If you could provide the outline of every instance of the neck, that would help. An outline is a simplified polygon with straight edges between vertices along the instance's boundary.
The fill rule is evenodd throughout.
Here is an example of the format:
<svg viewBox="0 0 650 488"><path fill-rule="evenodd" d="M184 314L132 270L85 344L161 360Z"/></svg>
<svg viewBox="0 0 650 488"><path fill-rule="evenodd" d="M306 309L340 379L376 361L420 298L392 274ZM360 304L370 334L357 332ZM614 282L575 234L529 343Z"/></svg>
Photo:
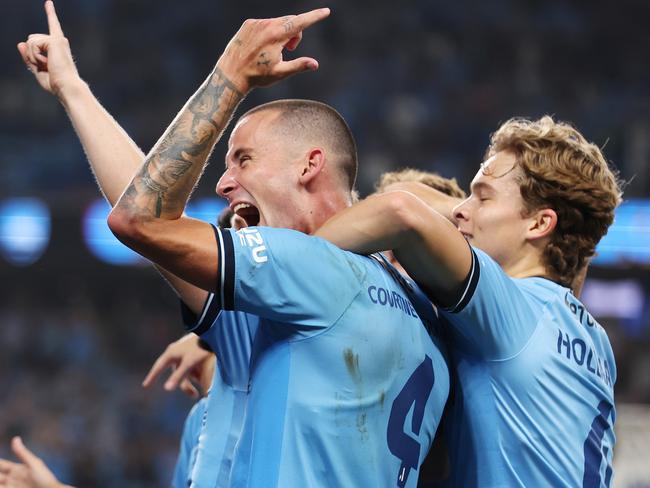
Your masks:
<svg viewBox="0 0 650 488"><path fill-rule="evenodd" d="M535 247L533 247L514 259L505 264L503 267L504 272L511 277L516 278L524 278L537 276L550 277L547 269L543 264L541 255Z"/></svg>
<svg viewBox="0 0 650 488"><path fill-rule="evenodd" d="M314 198L312 193L303 206L305 219L302 231L308 234L312 234L317 230L329 219L337 213L351 205L350 195L340 191L319 191L319 198Z"/></svg>
<svg viewBox="0 0 650 488"><path fill-rule="evenodd" d="M546 277L551 278L545 267L541 265L536 266L522 267L514 267L506 269L504 267L504 270L509 276L514 278L541 277Z"/></svg>

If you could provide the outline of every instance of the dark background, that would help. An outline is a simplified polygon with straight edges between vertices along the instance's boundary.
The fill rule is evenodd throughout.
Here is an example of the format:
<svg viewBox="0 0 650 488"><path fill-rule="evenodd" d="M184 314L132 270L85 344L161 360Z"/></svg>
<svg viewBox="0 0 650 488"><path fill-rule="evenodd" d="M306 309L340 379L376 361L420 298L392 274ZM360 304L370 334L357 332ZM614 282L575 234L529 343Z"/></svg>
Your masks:
<svg viewBox="0 0 650 488"><path fill-rule="evenodd" d="M626 198L650 198L650 28L650 2L640 1L421 1L400 3L381 1L286 2L186 0L60 0L55 4L81 74L105 106L146 153L216 62L220 52L245 18L279 16L328 5L332 10L331 18L307 31L296 55L317 57L322 68L249 95L240 110L277 98L312 98L331 104L343 114L357 138L361 165L358 188L365 196L383 171L408 165L456 177L465 189L479 166L491 132L511 116L538 117L547 113L574 123L589 139L599 144L627 182ZM59 102L40 89L21 61L14 45L33 32L47 32L42 2L34 0L3 0L0 24L0 198L35 196L47 203L52 216L52 235L46 253L31 266L16 266L0 258L0 457L6 457L9 438L18 433L69 483L85 486L159 486L168 484L183 418L191 403L179 394L164 394L159 384L153 391L143 391L139 385L150 364L169 342L182 334L176 300L156 274L147 267L120 267L102 263L87 250L81 234L82 211L99 195L80 146ZM647 265L624 263L615 267L593 267L589 278L600 285L628 280L643 294L642 310L636 318L597 317L609 332L619 364L618 402L650 403L650 276ZM195 196L211 196L222 167L226 144L219 144Z"/></svg>

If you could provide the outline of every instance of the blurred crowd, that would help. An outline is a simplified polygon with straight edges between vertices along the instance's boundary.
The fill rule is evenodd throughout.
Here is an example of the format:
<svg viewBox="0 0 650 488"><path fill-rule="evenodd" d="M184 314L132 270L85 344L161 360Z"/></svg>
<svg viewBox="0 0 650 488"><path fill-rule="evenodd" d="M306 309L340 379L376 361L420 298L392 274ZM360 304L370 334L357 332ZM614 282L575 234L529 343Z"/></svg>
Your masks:
<svg viewBox="0 0 650 488"><path fill-rule="evenodd" d="M490 2L419 0L398 7L392 2L365 1L352 2L330 1L333 16L306 37L296 54L309 54L320 60L320 72L296 77L273 88L256 92L244 103L244 108L272 99L287 97L315 98L331 104L342 112L358 139L362 166L358 185L364 195L382 171L404 165L432 169L467 184L483 154L490 132L512 115L537 117L548 112L571 122L597 144L606 146L606 154L628 179L636 177L628 189L628 196L649 195L648 162L650 155L650 64L646 61L650 38L644 19L650 17L650 3L631 0L608 2L495 0ZM228 39L246 17L276 16L320 6L315 0L301 2L246 0L235 4L202 0L186 2L142 0L59 0L57 7L81 73L109 110L147 152L212 66ZM0 105L2 142L0 190L4 192L29 192L88 185L90 180L82 154L60 106L48 99L24 70L13 45L31 32L45 31L41 2L8 1L17 12L3 20L2 59L14 60L12 68L0 74ZM220 169L224 151L222 146L213 157ZM211 193L212 184L199 189Z"/></svg>
<svg viewBox="0 0 650 488"><path fill-rule="evenodd" d="M9 439L14 435L21 435L63 481L81 487L119 486L123 487L168 486L178 450L180 431L191 401L178 393L165 393L160 383L148 390L142 388L141 383L152 362L168 343L181 335L180 314L172 296L151 272L148 280L114 282L107 286L82 286L73 279L31 284L27 290L20 285L2 298L0 309L0 383L0 458L9 458ZM92 275L83 277L92 284Z"/></svg>
<svg viewBox="0 0 650 488"><path fill-rule="evenodd" d="M605 153L629 182L626 197L650 197L650 29L650 3L631 0L612 2L493 0L489 2L418 0L399 5L392 1L331 1L332 17L307 35L298 51L318 58L321 69L251 95L242 108L276 98L295 97L326 101L341 111L358 139L361 168L358 185L363 196L369 192L381 172L408 165L454 177L466 188L482 157L491 131L512 115L536 117L548 113L572 122L589 138L605 148ZM83 266L97 266L96 270L76 269L69 280L60 279L79 258L80 234L70 222L80 220L80 210L97 193L81 149L60 105L39 88L24 68L13 46L30 32L46 31L41 1L8 0L2 21L0 53L6 64L0 78L0 196L40 196L54 208L55 253L46 254L37 279L17 282L12 277L33 275L32 267L17 271L0 262L0 457L7 457L8 439L18 433L66 482L82 486L163 486L169 483L183 418L191 402L178 394L165 394L160 387L146 392L139 386L152 360L182 331L173 295L151 271L110 269L87 258ZM57 0L57 8L80 72L109 110L146 153L212 66L228 39L246 17L278 16L321 5L312 0L305 2L246 0L234 3L209 0ZM624 319L603 318L617 353L619 369L618 401L650 402L648 305L633 334ZM225 149L219 145L197 194L212 194ZM650 280L647 271L636 275L649 299Z"/></svg>

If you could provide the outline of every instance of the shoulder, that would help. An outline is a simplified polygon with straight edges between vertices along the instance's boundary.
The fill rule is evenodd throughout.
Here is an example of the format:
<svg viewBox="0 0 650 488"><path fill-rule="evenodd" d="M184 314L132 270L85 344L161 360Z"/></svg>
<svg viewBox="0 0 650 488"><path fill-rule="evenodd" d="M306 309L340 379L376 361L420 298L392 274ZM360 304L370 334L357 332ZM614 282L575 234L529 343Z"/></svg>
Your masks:
<svg viewBox="0 0 650 488"><path fill-rule="evenodd" d="M552 302L564 300L567 295L572 295L570 290L545 278L539 277L528 277L530 278L513 279L514 283L525 297L533 303L541 306L545 306Z"/></svg>
<svg viewBox="0 0 650 488"><path fill-rule="evenodd" d="M235 244L243 248L257 249L258 255L263 256L267 252L278 258L290 258L297 261L312 260L320 255L325 254L332 258L337 258L342 261L361 263L367 261L367 257L343 250L323 238L306 234L295 230L264 227L249 227L238 231L228 230Z"/></svg>

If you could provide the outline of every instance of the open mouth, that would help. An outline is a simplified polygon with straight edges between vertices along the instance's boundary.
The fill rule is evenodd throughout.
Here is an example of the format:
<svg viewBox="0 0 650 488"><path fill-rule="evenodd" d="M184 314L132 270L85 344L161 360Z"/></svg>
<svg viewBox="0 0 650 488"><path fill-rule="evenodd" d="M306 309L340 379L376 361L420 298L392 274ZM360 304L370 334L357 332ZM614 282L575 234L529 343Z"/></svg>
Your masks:
<svg viewBox="0 0 650 488"><path fill-rule="evenodd" d="M239 203L233 207L233 212L238 216L245 220L247 226L258 226L260 219L260 214L258 209L254 205L247 203Z"/></svg>

